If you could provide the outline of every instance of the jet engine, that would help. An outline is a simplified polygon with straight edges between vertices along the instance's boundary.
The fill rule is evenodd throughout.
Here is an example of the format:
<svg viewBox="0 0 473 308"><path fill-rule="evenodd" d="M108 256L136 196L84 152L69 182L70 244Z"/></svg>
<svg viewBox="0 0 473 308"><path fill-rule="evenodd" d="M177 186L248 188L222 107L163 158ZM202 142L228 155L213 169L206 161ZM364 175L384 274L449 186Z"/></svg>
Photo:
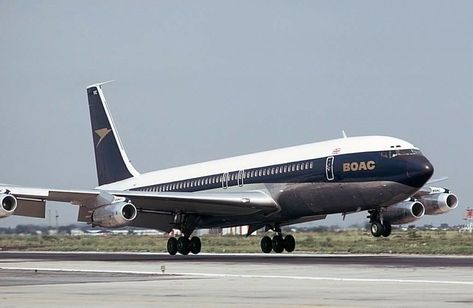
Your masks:
<svg viewBox="0 0 473 308"><path fill-rule="evenodd" d="M418 199L425 205L425 211L427 215L435 215L442 214L454 209L458 206L458 198L454 194L447 192L443 192L445 193L440 193L425 195Z"/></svg>
<svg viewBox="0 0 473 308"><path fill-rule="evenodd" d="M403 224L412 222L420 218L424 215L425 211L424 205L418 201L403 201L405 202L400 202L391 206L387 207L383 212L383 219L393 224Z"/></svg>
<svg viewBox="0 0 473 308"><path fill-rule="evenodd" d="M1 193L0 196L0 218L7 217L13 214L13 213L17 207L17 200L14 196L9 194Z"/></svg>
<svg viewBox="0 0 473 308"><path fill-rule="evenodd" d="M136 218L137 214L137 209L132 203L128 202L116 202L111 204L105 205L96 209L92 214L91 219L93 225L97 225L101 227L112 228L117 228L125 226L129 224Z"/></svg>

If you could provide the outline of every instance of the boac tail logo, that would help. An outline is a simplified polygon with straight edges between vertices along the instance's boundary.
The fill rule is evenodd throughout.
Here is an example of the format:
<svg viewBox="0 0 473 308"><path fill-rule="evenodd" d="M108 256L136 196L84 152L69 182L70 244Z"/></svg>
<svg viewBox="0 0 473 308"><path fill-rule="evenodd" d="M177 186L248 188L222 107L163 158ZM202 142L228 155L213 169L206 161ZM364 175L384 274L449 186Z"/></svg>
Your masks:
<svg viewBox="0 0 473 308"><path fill-rule="evenodd" d="M96 146L96 149L102 141L112 130L107 128L103 128L101 129L95 130L95 132L99 137L100 138Z"/></svg>

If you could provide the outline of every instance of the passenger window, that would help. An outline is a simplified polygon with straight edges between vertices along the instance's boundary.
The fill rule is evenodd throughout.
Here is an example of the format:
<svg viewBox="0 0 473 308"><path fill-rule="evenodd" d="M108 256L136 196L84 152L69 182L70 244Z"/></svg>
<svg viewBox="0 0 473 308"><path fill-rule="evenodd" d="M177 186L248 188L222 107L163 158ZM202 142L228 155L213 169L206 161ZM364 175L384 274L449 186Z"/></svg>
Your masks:
<svg viewBox="0 0 473 308"><path fill-rule="evenodd" d="M313 162L310 162L310 166L309 164L311 170L313 167Z"/></svg>

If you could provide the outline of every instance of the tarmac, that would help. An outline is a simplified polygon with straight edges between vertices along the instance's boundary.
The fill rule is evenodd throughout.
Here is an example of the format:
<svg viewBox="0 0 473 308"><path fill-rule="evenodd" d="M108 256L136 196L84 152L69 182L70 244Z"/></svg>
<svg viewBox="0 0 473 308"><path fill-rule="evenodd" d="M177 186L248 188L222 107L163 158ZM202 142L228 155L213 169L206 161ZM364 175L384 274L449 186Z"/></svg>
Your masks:
<svg viewBox="0 0 473 308"><path fill-rule="evenodd" d="M473 257L438 256L285 254L203 254L195 256L172 256L156 253L73 253L51 252L0 252L0 307L54 307L58 306L145 307L153 306L166 307L301 307L305 306L334 307L473 307Z"/></svg>

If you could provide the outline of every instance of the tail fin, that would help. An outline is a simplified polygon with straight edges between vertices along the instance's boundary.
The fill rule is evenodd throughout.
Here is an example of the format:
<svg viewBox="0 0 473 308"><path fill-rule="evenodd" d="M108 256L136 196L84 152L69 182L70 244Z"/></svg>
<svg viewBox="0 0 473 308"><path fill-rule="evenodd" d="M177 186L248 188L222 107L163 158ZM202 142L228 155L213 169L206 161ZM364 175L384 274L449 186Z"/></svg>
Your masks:
<svg viewBox="0 0 473 308"><path fill-rule="evenodd" d="M87 91L90 114L95 155L98 182L99 186L118 181L139 175L129 160L122 145L109 110L101 87L104 83L99 83L87 87Z"/></svg>

